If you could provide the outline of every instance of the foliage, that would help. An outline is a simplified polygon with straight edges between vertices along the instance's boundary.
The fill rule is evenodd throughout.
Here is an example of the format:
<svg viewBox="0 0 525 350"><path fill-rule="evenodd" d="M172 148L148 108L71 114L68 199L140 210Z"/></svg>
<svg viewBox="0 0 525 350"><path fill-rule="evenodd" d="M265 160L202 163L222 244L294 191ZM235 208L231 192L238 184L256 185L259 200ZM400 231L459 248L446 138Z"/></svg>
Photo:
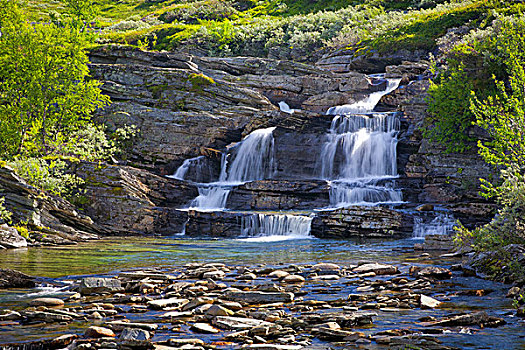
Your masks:
<svg viewBox="0 0 525 350"><path fill-rule="evenodd" d="M29 23L13 1L7 0L0 0L0 24L2 32L0 39L0 117L2 121L0 128L0 156L11 159L18 155L34 156L54 153L58 145L70 138L71 132L87 126L90 122L90 116L96 109L104 106L110 101L102 94L99 88L100 82L88 79L87 56L85 52L89 36L84 35L72 22L62 22L62 26L55 23Z"/></svg>
<svg viewBox="0 0 525 350"><path fill-rule="evenodd" d="M72 174L66 173L67 168L67 164L64 160L56 159L30 158L22 158L18 157L7 163L9 166L14 169L16 173L22 177L31 185L58 196L62 196L68 198L75 195L79 186L83 184L83 180Z"/></svg>
<svg viewBox="0 0 525 350"><path fill-rule="evenodd" d="M0 222L10 222L12 214L11 212L6 209L4 205L5 203L5 199L4 197L0 197Z"/></svg>
<svg viewBox="0 0 525 350"><path fill-rule="evenodd" d="M495 251L499 253L499 258L514 267L512 273L516 275L525 275L524 267L514 266L512 256L508 256L505 251L509 244L525 244L525 69L525 56L523 52L525 48L525 39L522 35L525 22L521 21L503 23L500 34L490 39L497 53L491 57L499 57L506 67L508 75L507 83L495 79L496 92L482 100L474 94L471 104L471 109L476 118L476 125L486 130L490 136L490 141L478 141L479 153L486 162L495 166L501 170L501 182L491 183L486 180L482 181L486 196L495 197L501 208L495 218L488 224L473 230L468 230L462 227L458 230L458 241L463 244L469 244L479 251Z"/></svg>
<svg viewBox="0 0 525 350"><path fill-rule="evenodd" d="M465 72L463 63L458 65L442 73L435 81L431 81L429 92L428 106L429 118L425 121L429 124L425 130L424 136L444 144L448 152L462 152L467 148L468 142L473 141L473 138L469 136L468 131L474 119L468 104L473 88L473 84L467 72Z"/></svg>

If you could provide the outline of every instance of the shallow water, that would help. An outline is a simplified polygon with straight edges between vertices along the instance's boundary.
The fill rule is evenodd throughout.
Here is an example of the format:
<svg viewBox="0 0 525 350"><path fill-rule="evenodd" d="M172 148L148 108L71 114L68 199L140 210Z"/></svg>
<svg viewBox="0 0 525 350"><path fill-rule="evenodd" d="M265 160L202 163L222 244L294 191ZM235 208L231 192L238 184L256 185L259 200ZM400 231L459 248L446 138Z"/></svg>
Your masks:
<svg viewBox="0 0 525 350"><path fill-rule="evenodd" d="M319 262L332 262L340 264L354 264L363 260L397 264L404 274L408 271L409 265L430 263L447 267L457 261L436 256L421 258L419 253L413 251L412 247L418 240L410 239L386 241L360 241L307 239L266 242L241 240L189 240L182 237L156 238L133 238L112 238L71 246L34 248L3 251L0 255L0 266L19 270L32 275L42 276L47 287L29 290L0 291L0 308L21 309L26 307L26 302L41 295L60 295L76 277L89 274L110 275L118 271L149 267L165 268L176 267L192 262L221 262L230 265L250 265L311 264ZM414 320L427 315L438 317L464 311L485 310L491 315L505 318L508 324L502 327L482 329L475 327L465 327L463 333L456 331L436 336L446 345L466 349L525 349L525 332L524 323L515 317L511 301L504 297L509 287L504 285L471 277L463 277L455 271L453 279L438 285L430 294L441 300L448 300L440 310L425 310L415 309L392 313L379 312L371 329L359 329L367 334L381 330L406 328L429 330ZM46 326L45 330L36 326L24 327L23 330L0 324L0 342L22 342L69 333L82 333L85 326L80 323L73 323L67 327L59 325ZM332 283L328 293L316 293L315 288L325 288L320 281L318 286L310 286L308 296L321 300L345 298L356 286ZM453 292L473 289L493 289L492 293L482 297L470 296L455 296ZM128 314L128 318L138 321L158 322L155 310L144 314ZM165 339L169 335L162 331L157 331L154 341ZM374 343L364 348L386 348ZM213 340L215 336L204 336L209 340Z"/></svg>

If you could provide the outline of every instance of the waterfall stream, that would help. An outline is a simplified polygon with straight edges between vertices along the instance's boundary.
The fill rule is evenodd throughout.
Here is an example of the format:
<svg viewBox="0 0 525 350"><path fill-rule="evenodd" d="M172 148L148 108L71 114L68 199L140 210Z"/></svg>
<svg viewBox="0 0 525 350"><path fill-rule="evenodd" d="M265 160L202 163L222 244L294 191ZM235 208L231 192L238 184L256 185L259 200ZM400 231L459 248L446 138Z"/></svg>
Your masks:
<svg viewBox="0 0 525 350"><path fill-rule="evenodd" d="M397 113L378 113L373 111L381 97L398 88L401 79L389 79L385 90L372 93L365 99L353 104L331 107L326 114L334 116L320 152L318 173L320 179L326 180L329 185L329 194L330 208L341 208L359 205L403 204L402 191L396 187L395 180L397 176L397 146L400 123ZM239 142L228 147L226 152L222 154L220 176L217 182L197 183L199 195L191 202L188 209L200 211L218 211L227 210L228 196L233 188L247 182L272 178L275 172L275 143L273 135L274 128L255 130ZM313 217L303 213L280 213L250 212L241 217L240 228L241 236L253 241L267 241L309 237ZM171 177L179 179L186 179L189 169L193 169L193 177L199 180L204 179L205 166L204 157L196 157L185 161ZM417 218L414 232L415 236L423 236L430 232L448 230L453 226L447 217L438 216L429 224ZM283 112L293 113L286 103L280 102L280 107Z"/></svg>

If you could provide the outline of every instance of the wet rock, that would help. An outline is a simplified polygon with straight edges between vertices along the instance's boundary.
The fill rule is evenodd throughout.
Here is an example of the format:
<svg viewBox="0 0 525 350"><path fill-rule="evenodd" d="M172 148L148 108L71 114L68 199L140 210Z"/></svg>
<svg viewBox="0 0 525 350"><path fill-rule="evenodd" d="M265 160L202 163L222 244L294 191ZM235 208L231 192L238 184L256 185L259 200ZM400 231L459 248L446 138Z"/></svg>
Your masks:
<svg viewBox="0 0 525 350"><path fill-rule="evenodd" d="M434 266L430 266L422 268L416 266L410 267L410 273L414 275L415 277L420 278L443 279L448 279L452 277L452 273L449 269Z"/></svg>
<svg viewBox="0 0 525 350"><path fill-rule="evenodd" d="M373 272L377 275L388 275L399 274L399 271L397 267L390 265L381 264L375 263L368 263L360 266L352 270L355 273L361 274Z"/></svg>
<svg viewBox="0 0 525 350"><path fill-rule="evenodd" d="M79 293L83 295L95 294L108 293L115 293L123 291L124 289L121 284L120 280L112 278L87 277L82 279L78 289Z"/></svg>
<svg viewBox="0 0 525 350"><path fill-rule="evenodd" d="M18 248L27 247L27 242L25 238L21 236L15 228L10 227L6 224L2 224L0 227L0 247L11 248Z"/></svg>
<svg viewBox="0 0 525 350"><path fill-rule="evenodd" d="M25 312L24 315L26 317L30 320L33 321L40 321L49 323L60 322L68 322L74 320L71 316L54 313L50 312L40 311L35 311L33 312Z"/></svg>
<svg viewBox="0 0 525 350"><path fill-rule="evenodd" d="M420 296L420 307L424 309L430 309L438 307L441 303L441 302L435 299L422 294Z"/></svg>
<svg viewBox="0 0 525 350"><path fill-rule="evenodd" d="M174 298L171 298L167 299L161 299L148 301L148 306L154 309L164 309L170 307L176 308L180 308L189 303L189 299Z"/></svg>
<svg viewBox="0 0 525 350"><path fill-rule="evenodd" d="M0 268L0 288L4 289L11 288L32 288L36 285L33 277L11 269L6 269Z"/></svg>
<svg viewBox="0 0 525 350"><path fill-rule="evenodd" d="M168 340L168 344L173 346L180 347L188 344L191 345L197 345L202 346L200 345L205 345L204 341L200 339L188 338L180 338L174 339L176 338L172 338Z"/></svg>
<svg viewBox="0 0 525 350"><path fill-rule="evenodd" d="M485 312L476 312L478 313L473 313L454 316L443 319L435 322L432 322L428 325L437 326L450 326L448 327L462 326L477 325L481 327L497 327L506 324L505 320L501 318L490 316Z"/></svg>
<svg viewBox="0 0 525 350"><path fill-rule="evenodd" d="M230 300L248 303L251 304L263 304L281 302L287 303L293 301L294 297L294 293L282 292L270 292L248 291L239 291L231 290L224 294L225 298Z"/></svg>
<svg viewBox="0 0 525 350"><path fill-rule="evenodd" d="M94 326L89 327L85 330L84 335L86 338L94 338L111 337L115 337L115 333L110 329L102 327Z"/></svg>
<svg viewBox="0 0 525 350"><path fill-rule="evenodd" d="M267 350L297 350L305 348L301 345L293 345L273 344L249 344L242 348L250 349Z"/></svg>
<svg viewBox="0 0 525 350"><path fill-rule="evenodd" d="M156 324L144 323L131 322L117 321L112 321L105 323L112 329L118 331L122 330L126 328L133 328L142 329L148 331L154 331L158 329L160 327Z"/></svg>
<svg viewBox="0 0 525 350"><path fill-rule="evenodd" d="M231 316L235 313L234 312L222 306L218 305L212 305L205 313L205 314L213 317L214 316Z"/></svg>
<svg viewBox="0 0 525 350"><path fill-rule="evenodd" d="M338 265L331 263L319 263L314 265L310 268L313 270L326 271L333 271L340 270L341 267Z"/></svg>
<svg viewBox="0 0 525 350"><path fill-rule="evenodd" d="M151 336L149 332L145 330L134 328L125 328L122 332L119 337L119 341L121 345L130 347L134 348L149 349L153 348L153 347L150 341Z"/></svg>
<svg viewBox="0 0 525 350"><path fill-rule="evenodd" d="M267 276L271 278L282 279L291 274L285 271L280 270L276 270L272 272Z"/></svg>
<svg viewBox="0 0 525 350"><path fill-rule="evenodd" d="M271 326L272 323L256 319L248 318L235 317L223 316L217 316L212 320L212 324L219 328L229 330L239 330L252 329L253 327L264 326Z"/></svg>
<svg viewBox="0 0 525 350"><path fill-rule="evenodd" d="M206 272L203 274L203 278L207 279L209 278L215 280L219 280L224 278L226 274L225 273L224 271L220 270L217 270L213 271Z"/></svg>
<svg viewBox="0 0 525 350"><path fill-rule="evenodd" d="M11 310L3 310L4 314L0 314L0 321L5 321L18 320L22 318L22 315L18 312Z"/></svg>
<svg viewBox="0 0 525 350"><path fill-rule="evenodd" d="M219 330L207 323L193 323L190 328L194 331L198 333L202 333L213 334L218 333L221 331Z"/></svg>
<svg viewBox="0 0 525 350"><path fill-rule="evenodd" d="M30 305L35 306L51 306L49 307L58 306L62 306L64 305L64 301L60 299L56 298L49 298L45 297L47 298L41 298L33 299L30 303Z"/></svg>
<svg viewBox="0 0 525 350"><path fill-rule="evenodd" d="M299 275L289 275L285 277L281 280L285 283L301 283L305 282L305 278Z"/></svg>

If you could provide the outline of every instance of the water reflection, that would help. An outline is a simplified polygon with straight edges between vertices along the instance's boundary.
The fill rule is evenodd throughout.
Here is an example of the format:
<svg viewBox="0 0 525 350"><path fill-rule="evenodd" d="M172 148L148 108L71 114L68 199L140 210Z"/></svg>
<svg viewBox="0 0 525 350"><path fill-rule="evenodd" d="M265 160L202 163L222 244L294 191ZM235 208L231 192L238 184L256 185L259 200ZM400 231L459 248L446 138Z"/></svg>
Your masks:
<svg viewBox="0 0 525 350"><path fill-rule="evenodd" d="M48 277L59 277L73 275L96 274L136 267L161 266L177 266L192 262L208 262L215 261L233 264L248 264L267 263L274 264L299 263L311 263L321 261L346 262L355 262L360 259L380 259L388 261L400 261L399 252L414 245L414 240L378 241L361 241L308 239L270 242L255 242L235 240L189 240L178 237L160 238L127 238L111 238L98 241L89 242L74 246L46 247L3 251L0 257L0 266L19 270L32 275Z"/></svg>

